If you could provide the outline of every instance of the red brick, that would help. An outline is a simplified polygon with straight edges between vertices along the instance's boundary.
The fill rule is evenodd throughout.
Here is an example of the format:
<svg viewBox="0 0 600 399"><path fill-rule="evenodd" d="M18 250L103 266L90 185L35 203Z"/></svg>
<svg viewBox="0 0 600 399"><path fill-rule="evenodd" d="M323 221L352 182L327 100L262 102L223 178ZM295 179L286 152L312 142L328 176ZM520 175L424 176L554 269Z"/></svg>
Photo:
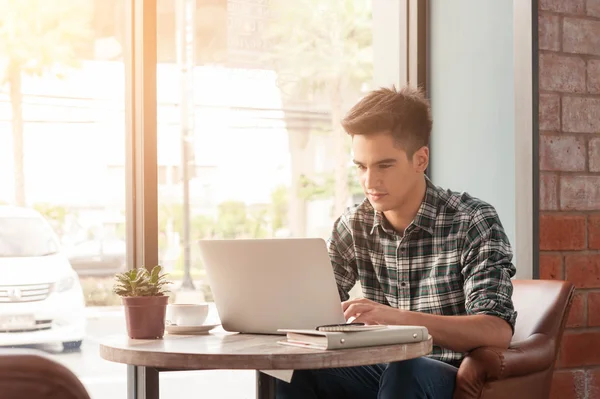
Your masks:
<svg viewBox="0 0 600 399"><path fill-rule="evenodd" d="M585 399L586 397L585 389L586 385L586 373L582 370L569 370L567 371L558 371L554 372L552 382L550 399Z"/></svg>
<svg viewBox="0 0 600 399"><path fill-rule="evenodd" d="M576 288L600 288L600 255L594 254L578 254L574 255L567 255L565 258L565 275L566 279L574 284Z"/></svg>
<svg viewBox="0 0 600 399"><path fill-rule="evenodd" d="M589 152L588 156L589 162L589 170L592 172L600 172L600 138L592 138L589 143Z"/></svg>
<svg viewBox="0 0 600 399"><path fill-rule="evenodd" d="M566 327L570 328L577 327L582 327L586 326L586 294L584 293L578 292L574 294L572 305L569 314Z"/></svg>
<svg viewBox="0 0 600 399"><path fill-rule="evenodd" d="M594 98L585 98L563 97L562 102L562 124L563 131L568 132L596 133L600 131L600 118L597 116L600 115L600 99Z"/></svg>
<svg viewBox="0 0 600 399"><path fill-rule="evenodd" d="M565 52L572 53L596 55L600 55L600 21L589 20L574 18L564 18L563 23L562 50Z"/></svg>
<svg viewBox="0 0 600 399"><path fill-rule="evenodd" d="M585 332L581 333L571 332L566 332L564 335L560 352L560 363L561 367L575 367L596 365L600 364L600 332Z"/></svg>
<svg viewBox="0 0 600 399"><path fill-rule="evenodd" d="M540 175L540 210L558 210L558 192L557 188L558 182L558 176L555 174L545 173L541 172Z"/></svg>
<svg viewBox="0 0 600 399"><path fill-rule="evenodd" d="M564 275L563 260L562 255L548 254L541 253L539 258L540 266L540 279L549 280L564 280Z"/></svg>
<svg viewBox="0 0 600 399"><path fill-rule="evenodd" d="M540 90L580 93L586 93L586 64L584 60L576 56L566 56L554 54L540 54L539 59L539 68Z"/></svg>
<svg viewBox="0 0 600 399"><path fill-rule="evenodd" d="M592 369L587 371L587 392L588 396L587 397L591 399L596 398L600 398L600 369Z"/></svg>
<svg viewBox="0 0 600 399"><path fill-rule="evenodd" d="M559 34L560 30L560 20L559 16L542 14L539 17L538 21L539 25L539 48L545 50L560 51L560 38Z"/></svg>
<svg viewBox="0 0 600 399"><path fill-rule="evenodd" d="M588 249L600 249L600 214L589 215L588 222Z"/></svg>
<svg viewBox="0 0 600 399"><path fill-rule="evenodd" d="M540 250L581 250L585 248L586 222L585 216L575 215L546 214L540 216Z"/></svg>
<svg viewBox="0 0 600 399"><path fill-rule="evenodd" d="M589 292L587 299L587 303L588 327L595 327L600 326L600 292Z"/></svg>
<svg viewBox="0 0 600 399"><path fill-rule="evenodd" d="M542 10L558 12L566 13L579 14L583 14L585 7L585 0L540 0L539 4L539 8Z"/></svg>
<svg viewBox="0 0 600 399"><path fill-rule="evenodd" d="M587 89L589 93L597 94L600 93L600 60L589 60L587 67L587 75L588 79L587 84Z"/></svg>
<svg viewBox="0 0 600 399"><path fill-rule="evenodd" d="M568 210L600 210L600 176L588 175L590 176L563 175L560 179L560 191L559 196L561 209Z"/></svg>
<svg viewBox="0 0 600 399"><path fill-rule="evenodd" d="M600 0L587 0L587 13L589 16L600 17Z"/></svg>
<svg viewBox="0 0 600 399"><path fill-rule="evenodd" d="M562 136L542 135L540 138L540 166L541 170L552 171L584 171L586 162L586 151L585 140L581 138L570 136Z"/></svg>
<svg viewBox="0 0 600 399"><path fill-rule="evenodd" d="M540 94L539 99L539 130L556 131L560 130L560 98L558 94Z"/></svg>

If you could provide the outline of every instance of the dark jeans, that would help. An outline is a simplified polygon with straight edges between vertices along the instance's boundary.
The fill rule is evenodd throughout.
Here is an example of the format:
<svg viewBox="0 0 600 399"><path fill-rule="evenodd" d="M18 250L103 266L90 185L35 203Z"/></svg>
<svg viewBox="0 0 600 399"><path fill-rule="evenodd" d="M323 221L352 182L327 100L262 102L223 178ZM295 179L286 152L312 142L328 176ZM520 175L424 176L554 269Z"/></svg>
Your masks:
<svg viewBox="0 0 600 399"><path fill-rule="evenodd" d="M442 362L425 357L386 364L344 368L309 370L296 370L290 383L277 379L276 392L276 399L315 399L320 398L335 399L339 398L350 399L389 399L393 398L404 399L452 399L457 368Z"/></svg>

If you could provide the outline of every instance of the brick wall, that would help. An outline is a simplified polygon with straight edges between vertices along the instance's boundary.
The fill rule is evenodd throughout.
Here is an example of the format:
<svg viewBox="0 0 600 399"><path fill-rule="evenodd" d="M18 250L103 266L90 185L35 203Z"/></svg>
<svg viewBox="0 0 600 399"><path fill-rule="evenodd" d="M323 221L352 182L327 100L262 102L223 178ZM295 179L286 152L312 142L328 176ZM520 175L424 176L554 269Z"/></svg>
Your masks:
<svg viewBox="0 0 600 399"><path fill-rule="evenodd" d="M577 289L559 357L552 390L552 397L559 399L584 399L600 398L600 0L539 0L539 52L540 120L540 277L573 281Z"/></svg>

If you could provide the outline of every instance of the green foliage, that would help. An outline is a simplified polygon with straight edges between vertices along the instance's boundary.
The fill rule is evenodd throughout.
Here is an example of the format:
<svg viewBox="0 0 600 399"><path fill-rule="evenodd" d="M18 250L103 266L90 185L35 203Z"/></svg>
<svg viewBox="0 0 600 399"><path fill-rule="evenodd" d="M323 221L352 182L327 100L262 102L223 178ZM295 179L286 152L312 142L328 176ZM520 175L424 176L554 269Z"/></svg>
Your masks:
<svg viewBox="0 0 600 399"><path fill-rule="evenodd" d="M272 213L271 206L255 206L249 207L242 201L227 201L218 205L217 218L206 215L195 215L190 217L190 233L192 241L209 238L234 238L249 237L256 238L265 237L268 231L269 217ZM183 237L183 213L181 204L165 205L160 207L158 219L161 236L167 231L167 224L169 217L173 224L173 231L180 233L181 241ZM166 244L162 238L161 240L161 250Z"/></svg>
<svg viewBox="0 0 600 399"><path fill-rule="evenodd" d="M216 232L220 238L229 239L247 237L258 238L265 237L267 232L266 230L268 209L259 206L249 208L244 202L236 201L226 201L218 205L218 220Z"/></svg>
<svg viewBox="0 0 600 399"><path fill-rule="evenodd" d="M372 30L371 0L273 0L269 2L270 19L265 28L265 39L270 49L263 62L277 73L277 84L284 100L292 104L308 104L312 107L328 107L330 118L327 124L315 123L311 128L313 132L325 132L332 135L334 147L343 145L344 136L339 123L348 100L360 95L365 85L371 86L373 71ZM349 152L334 151L334 163L339 181L336 186L333 176L312 177L322 182L304 181L303 187L299 187L304 199L334 197L334 212L338 214L339 206L347 198L346 184L351 185L350 192L356 192L353 180L343 181L343 172L340 168Z"/></svg>
<svg viewBox="0 0 600 399"><path fill-rule="evenodd" d="M66 218L67 212L68 212L66 208L61 206L44 203L33 204L33 208L36 210L46 218L58 235L62 235L62 231Z"/></svg>
<svg viewBox="0 0 600 399"><path fill-rule="evenodd" d="M227 239L236 238L242 236L247 231L249 226L247 226L248 222L247 212L245 203L237 201L227 201L218 205L218 229L221 237Z"/></svg>
<svg viewBox="0 0 600 399"><path fill-rule="evenodd" d="M113 288L114 293L120 296L126 297L147 296L162 296L169 291L167 285L172 283L166 280L166 274L162 273L162 267L157 265L149 272L144 268L133 269L122 273L115 274L115 284Z"/></svg>
<svg viewBox="0 0 600 399"><path fill-rule="evenodd" d="M115 306L122 305L122 301L119 296L114 293L113 288L113 277L106 277L80 276L80 282L83 292L86 306Z"/></svg>
<svg viewBox="0 0 600 399"><path fill-rule="evenodd" d="M171 218L173 231L183 233L183 206L180 204L161 204L158 213L158 225L160 233L166 233L168 221ZM215 219L207 215L193 215L190 222L192 235L197 239L210 238L214 236L215 224Z"/></svg>
<svg viewBox="0 0 600 399"><path fill-rule="evenodd" d="M54 68L61 66L74 67L78 66L78 60L76 54L78 48L88 43L91 39L90 21L92 3L87 0L0 0L0 53L8 59L8 65L27 74L40 75L47 70L53 70L59 77L62 73Z"/></svg>
<svg viewBox="0 0 600 399"><path fill-rule="evenodd" d="M271 194L271 225L273 232L283 228L287 227L288 219L289 197L289 191L287 187L283 185L281 185L274 190Z"/></svg>
<svg viewBox="0 0 600 399"><path fill-rule="evenodd" d="M22 100L22 74L40 76L49 71L58 77L62 77L68 68L79 66L77 50L91 40L90 22L92 2L88 0L0 0L0 59L6 60L4 70L0 70L0 87L8 82L10 89L10 99L12 110L12 120L15 181L15 197L17 205L25 205L25 185L23 169L23 146L24 142Z"/></svg>
<svg viewBox="0 0 600 399"><path fill-rule="evenodd" d="M272 64L279 77L278 84L284 93L296 98L310 99L320 93L328 94L332 84L340 83L346 89L354 88L359 89L362 83L370 82L372 75L372 20L369 0L272 0L269 5L271 18L265 29L265 39L271 46L271 51L266 57L266 62Z"/></svg>
<svg viewBox="0 0 600 399"><path fill-rule="evenodd" d="M304 200L327 199L332 198L334 194L335 181L333 172L319 174L313 177L302 175L300 181L300 195ZM352 195L362 194L363 192L362 188L359 183L356 174L356 168L348 168L348 184L349 194Z"/></svg>

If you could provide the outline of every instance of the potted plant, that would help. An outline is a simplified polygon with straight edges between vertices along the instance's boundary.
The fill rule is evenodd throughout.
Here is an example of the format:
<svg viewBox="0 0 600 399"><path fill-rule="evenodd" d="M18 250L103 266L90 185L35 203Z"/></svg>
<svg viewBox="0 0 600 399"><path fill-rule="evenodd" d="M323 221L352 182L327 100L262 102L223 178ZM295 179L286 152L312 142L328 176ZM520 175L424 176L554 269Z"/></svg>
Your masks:
<svg viewBox="0 0 600 399"><path fill-rule="evenodd" d="M165 330L165 320L166 308L169 297L165 295L168 291L167 285L171 282L166 280L166 274L161 273L162 267L157 265L150 272L144 268L133 269L126 272L116 274L113 292L121 297L124 305L127 329L129 337L133 339L147 339L162 338Z"/></svg>

